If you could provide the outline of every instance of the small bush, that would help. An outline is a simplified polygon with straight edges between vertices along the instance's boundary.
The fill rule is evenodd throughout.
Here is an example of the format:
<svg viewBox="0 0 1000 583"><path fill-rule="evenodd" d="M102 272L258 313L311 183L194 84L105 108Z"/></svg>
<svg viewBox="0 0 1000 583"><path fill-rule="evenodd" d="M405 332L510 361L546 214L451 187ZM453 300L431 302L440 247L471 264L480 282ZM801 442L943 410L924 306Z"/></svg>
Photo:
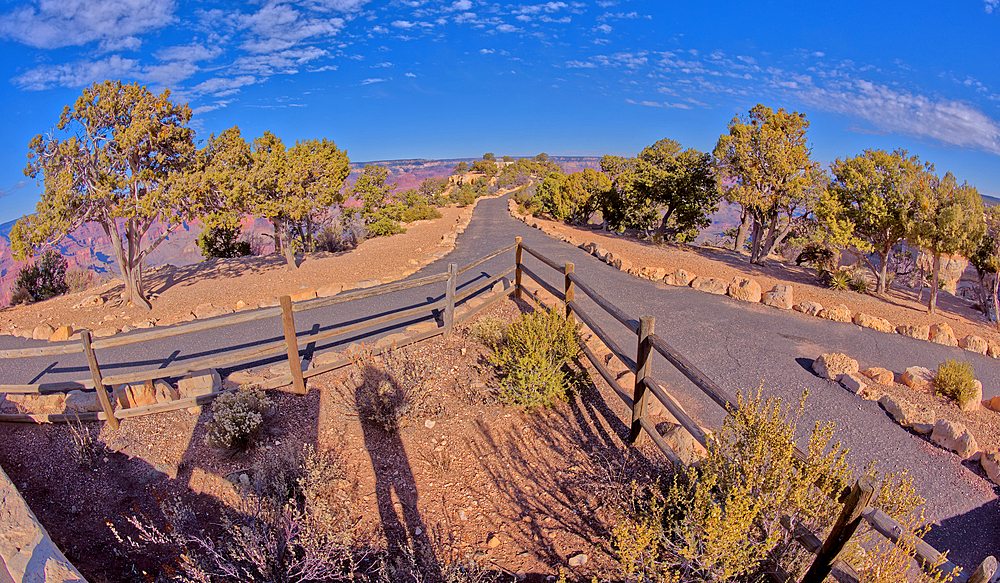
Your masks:
<svg viewBox="0 0 1000 583"><path fill-rule="evenodd" d="M567 381L563 366L578 355L577 325L563 316L556 310L527 313L508 327L503 341L495 347L489 361L497 368L502 379L501 399L504 403L530 408L553 406L557 400L565 400L567 396Z"/></svg>
<svg viewBox="0 0 1000 583"><path fill-rule="evenodd" d="M66 273L66 282L70 293L82 291L101 283L101 278L94 271L87 269L68 269Z"/></svg>
<svg viewBox="0 0 1000 583"><path fill-rule="evenodd" d="M369 348L363 348L351 356L354 364L354 376L357 389L355 399L358 412L362 418L378 426L388 433L394 433L416 418L434 416L444 408L431 402L429 394L430 369L414 357L400 350L391 349L378 356L373 355Z"/></svg>
<svg viewBox="0 0 1000 583"><path fill-rule="evenodd" d="M81 422L77 416L75 420L69 422L67 425L70 435L71 443L73 447L72 454L74 459L80 467L88 469L96 467L98 459L103 455L104 449L102 444L94 440L92 435L88 428Z"/></svg>
<svg viewBox="0 0 1000 583"><path fill-rule="evenodd" d="M815 243L808 243L798 255L795 261L796 265L801 265L804 263L808 266L829 271L833 270L835 257L833 252L822 245L823 244Z"/></svg>
<svg viewBox="0 0 1000 583"><path fill-rule="evenodd" d="M459 207L465 207L474 203L476 198L475 192L471 189L462 188L454 196L454 200Z"/></svg>
<svg viewBox="0 0 1000 583"><path fill-rule="evenodd" d="M845 271L835 271L830 273L828 286L832 289L837 290L847 290L851 288L852 280L851 274Z"/></svg>
<svg viewBox="0 0 1000 583"><path fill-rule="evenodd" d="M863 275L856 275L851 281L849 286L852 291L859 293L866 294L869 292L870 288L869 282L867 280Z"/></svg>
<svg viewBox="0 0 1000 583"><path fill-rule="evenodd" d="M242 230L240 226L233 226L219 225L205 228L198 237L197 243L206 259L225 258L233 258L251 255L252 247L250 241L239 241Z"/></svg>
<svg viewBox="0 0 1000 583"><path fill-rule="evenodd" d="M441 213L435 208L429 204L421 205L420 206L410 207L403 210L401 220L408 223L420 220L430 220L440 218L442 217Z"/></svg>
<svg viewBox="0 0 1000 583"><path fill-rule="evenodd" d="M395 219L387 217L382 217L373 222L369 223L367 226L368 233L370 237L379 237L405 233L407 231Z"/></svg>
<svg viewBox="0 0 1000 583"><path fill-rule="evenodd" d="M205 441L210 447L234 452L247 449L263 422L265 414L270 410L272 403L263 391L250 387L242 387L238 390L220 395L212 405L213 418L207 425Z"/></svg>
<svg viewBox="0 0 1000 583"><path fill-rule="evenodd" d="M507 328L507 324L502 319L492 316L482 316L469 325L468 330L470 334L482 343L491 348L498 345L503 341Z"/></svg>
<svg viewBox="0 0 1000 583"><path fill-rule="evenodd" d="M50 250L45 252L34 264L25 266L19 270L14 284L11 303L15 305L21 303L31 303L45 300L65 293L70 290L66 280L67 262L59 253Z"/></svg>
<svg viewBox="0 0 1000 583"><path fill-rule="evenodd" d="M976 397L974 369L971 363L959 361L954 359L950 359L940 364L934 377L933 383L937 393L955 400L963 408Z"/></svg>

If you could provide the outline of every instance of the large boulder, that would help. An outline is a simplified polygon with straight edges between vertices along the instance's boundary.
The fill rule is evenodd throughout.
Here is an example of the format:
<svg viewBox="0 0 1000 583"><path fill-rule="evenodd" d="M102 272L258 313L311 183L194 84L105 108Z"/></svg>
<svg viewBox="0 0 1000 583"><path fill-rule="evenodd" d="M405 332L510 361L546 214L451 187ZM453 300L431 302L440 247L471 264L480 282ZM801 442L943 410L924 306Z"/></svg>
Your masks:
<svg viewBox="0 0 1000 583"><path fill-rule="evenodd" d="M931 342L951 347L958 347L958 342L952 329L947 323L938 323L930 326L929 333L929 339Z"/></svg>
<svg viewBox="0 0 1000 583"><path fill-rule="evenodd" d="M1000 452L995 450L993 451L984 453L980 460L980 462L988 478L996 485L1000 485Z"/></svg>
<svg viewBox="0 0 1000 583"><path fill-rule="evenodd" d="M989 344L987 340L977 335L968 335L959 340L959 347L969 351L984 355L986 355L989 349Z"/></svg>
<svg viewBox="0 0 1000 583"><path fill-rule="evenodd" d="M846 306L842 304L838 304L838 305L820 310L820 312L816 315L821 318L837 322L852 322L851 310Z"/></svg>
<svg viewBox="0 0 1000 583"><path fill-rule="evenodd" d="M970 412L977 411L981 408L983 399L983 386L980 380L974 380L973 396L964 404L959 403L960 409L965 412Z"/></svg>
<svg viewBox="0 0 1000 583"><path fill-rule="evenodd" d="M698 276L691 281L690 285L693 289L707 293L721 295L725 295L728 285L721 279Z"/></svg>
<svg viewBox="0 0 1000 583"><path fill-rule="evenodd" d="M930 433L934 427L937 412L924 406L911 403L904 400L897 400L887 394L880 398L878 402L895 421L904 427L910 428L919 433Z"/></svg>
<svg viewBox="0 0 1000 583"><path fill-rule="evenodd" d="M154 384L155 399L157 403L166 403L180 399L179 391L166 381L162 380L156 380Z"/></svg>
<svg viewBox="0 0 1000 583"><path fill-rule="evenodd" d="M54 330L52 326L46 323L42 323L34 328L32 332L32 339L37 340L47 340L51 337L54 332Z"/></svg>
<svg viewBox="0 0 1000 583"><path fill-rule="evenodd" d="M156 390L152 380L147 382L128 385L126 392L129 408L143 407L153 405L157 403L156 396Z"/></svg>
<svg viewBox="0 0 1000 583"><path fill-rule="evenodd" d="M671 273L665 276L663 280L665 284L677 286L688 286L694 278L693 274L683 269L678 269Z"/></svg>
<svg viewBox="0 0 1000 583"><path fill-rule="evenodd" d="M292 302L299 302L314 299L317 297L317 292L314 288L306 288L300 289L290 294L290 298Z"/></svg>
<svg viewBox="0 0 1000 583"><path fill-rule="evenodd" d="M193 313L197 319L204 319L216 317L234 312L227 307L219 306L209 303L199 304L194 310Z"/></svg>
<svg viewBox="0 0 1000 583"><path fill-rule="evenodd" d="M836 380L840 374L853 374L859 372L859 366L857 361L841 353L824 353L814 360L812 367L813 371L820 377L830 380Z"/></svg>
<svg viewBox="0 0 1000 583"><path fill-rule="evenodd" d="M896 332L901 335L907 336L915 339L927 341L929 339L930 329L929 325L901 325L896 327Z"/></svg>
<svg viewBox="0 0 1000 583"><path fill-rule="evenodd" d="M70 340L74 333L73 325L65 325L55 329L53 333L49 338L49 341L54 342L62 342Z"/></svg>
<svg viewBox="0 0 1000 583"><path fill-rule="evenodd" d="M979 452L979 447L975 438L964 425L958 422L953 422L940 418L935 424L930 437L931 441L950 451L955 452L962 460L967 459Z"/></svg>
<svg viewBox="0 0 1000 583"><path fill-rule="evenodd" d="M97 412L103 410L96 391L87 392L80 390L74 390L67 393L65 400L65 413L72 413Z"/></svg>
<svg viewBox="0 0 1000 583"><path fill-rule="evenodd" d="M794 310L798 311L810 316L817 316L824 309L821 303L810 301L804 301L794 306Z"/></svg>
<svg viewBox="0 0 1000 583"><path fill-rule="evenodd" d="M883 318L874 316L860 312L855 315L853 320L855 324L861 327L869 328L878 331L888 333L892 333L895 331L895 327L887 320Z"/></svg>
<svg viewBox="0 0 1000 583"><path fill-rule="evenodd" d="M766 305L787 310L792 308L794 304L794 294L792 285L778 284L770 291L763 294L763 303Z"/></svg>
<svg viewBox="0 0 1000 583"><path fill-rule="evenodd" d="M761 302L762 292L760 285L755 280L743 277L735 277L733 281L729 284L727 292L730 297L737 300L755 303Z"/></svg>
<svg viewBox="0 0 1000 583"><path fill-rule="evenodd" d="M344 287L342 283L336 283L334 284L329 284L321 287L316 290L317 297L323 298L330 297L340 294Z"/></svg>
<svg viewBox="0 0 1000 583"><path fill-rule="evenodd" d="M914 366L906 369L902 375L902 382L911 388L925 392L933 392L933 386L934 372L924 367Z"/></svg>
<svg viewBox="0 0 1000 583"><path fill-rule="evenodd" d="M178 381L178 388L181 398L197 397L209 394L222 388L222 382L219 373L214 369L208 369L191 373Z"/></svg>

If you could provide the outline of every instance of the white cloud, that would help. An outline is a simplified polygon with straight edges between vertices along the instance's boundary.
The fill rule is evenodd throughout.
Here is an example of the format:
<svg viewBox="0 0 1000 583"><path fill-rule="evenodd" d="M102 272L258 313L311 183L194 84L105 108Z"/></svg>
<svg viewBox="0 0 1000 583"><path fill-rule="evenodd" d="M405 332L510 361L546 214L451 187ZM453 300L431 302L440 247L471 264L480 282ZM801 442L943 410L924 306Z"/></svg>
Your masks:
<svg viewBox="0 0 1000 583"><path fill-rule="evenodd" d="M985 12L989 14L993 12L1000 4L1000 0L984 0L984 6Z"/></svg>
<svg viewBox="0 0 1000 583"><path fill-rule="evenodd" d="M611 26L607 24L603 24L601 25L596 27L595 30L601 32L605 34L609 34L612 30Z"/></svg>
<svg viewBox="0 0 1000 583"><path fill-rule="evenodd" d="M473 5L471 0L456 0L451 6L451 11L469 11Z"/></svg>
<svg viewBox="0 0 1000 583"><path fill-rule="evenodd" d="M27 71L13 78L12 82L21 89L37 91L59 86L73 88L88 85L96 81L101 81L111 78L134 78L142 72L138 60L123 58L117 55L94 61L81 61L59 65L43 65Z"/></svg>
<svg viewBox="0 0 1000 583"><path fill-rule="evenodd" d="M315 37L321 38L336 35L344 26L344 20L340 18L315 18L306 16L288 4L269 4L250 15L239 14L236 19L238 28L249 30L254 36L243 43L240 48L252 53L271 53L290 49L308 39Z"/></svg>
<svg viewBox="0 0 1000 583"><path fill-rule="evenodd" d="M235 100L229 99L231 100L218 100L210 104L203 105L192 109L192 113L196 115L198 114L205 113L216 110L221 108L225 108L228 104L233 102Z"/></svg>
<svg viewBox="0 0 1000 583"><path fill-rule="evenodd" d="M223 50L218 44L208 47L199 43L192 43L187 45L180 45L168 47L153 53L153 56L160 61L180 61L195 62L205 60L211 60L222 54Z"/></svg>
<svg viewBox="0 0 1000 583"><path fill-rule="evenodd" d="M516 32L520 30L516 27L512 25L508 24L502 24L498 26L497 25L496 30L503 33L507 33Z"/></svg>
<svg viewBox="0 0 1000 583"><path fill-rule="evenodd" d="M8 38L36 48L50 49L68 46L82 45L95 41L102 41L108 49L137 47L138 39L127 40L136 35L161 28L174 21L175 2L171 0L38 0L0 16L0 37Z"/></svg>
<svg viewBox="0 0 1000 583"><path fill-rule="evenodd" d="M477 17L476 13L470 12L466 12L459 15L455 16L454 21L460 24L462 23L476 21Z"/></svg>
<svg viewBox="0 0 1000 583"><path fill-rule="evenodd" d="M379 78L369 78L361 81L360 85L367 85L376 83L385 82L386 80L387 79Z"/></svg>
<svg viewBox="0 0 1000 583"><path fill-rule="evenodd" d="M298 67L328 54L327 51L313 47L305 47L300 49L288 50L266 55L247 56L236 59L232 68L243 73L250 73L268 77L273 74L293 74L298 72Z"/></svg>
<svg viewBox="0 0 1000 583"><path fill-rule="evenodd" d="M412 78L416 78L417 76L416 74L409 72L408 72L404 75L407 77Z"/></svg>
<svg viewBox="0 0 1000 583"><path fill-rule="evenodd" d="M486 54L491 54L495 53L495 50L493 49L489 49L483 48L485 49L480 49L480 53L485 55Z"/></svg>
<svg viewBox="0 0 1000 583"><path fill-rule="evenodd" d="M417 25L412 22L404 20L396 20L391 23L392 27L401 28L407 30L412 28Z"/></svg>
<svg viewBox="0 0 1000 583"><path fill-rule="evenodd" d="M255 76L246 75L233 78L216 78L210 79L199 84L192 88L192 91L198 94L210 94L219 97L230 95L236 93L242 87L260 82Z"/></svg>
<svg viewBox="0 0 1000 583"><path fill-rule="evenodd" d="M571 61L566 61L566 68L595 68L598 66L592 62L584 62L576 60Z"/></svg>

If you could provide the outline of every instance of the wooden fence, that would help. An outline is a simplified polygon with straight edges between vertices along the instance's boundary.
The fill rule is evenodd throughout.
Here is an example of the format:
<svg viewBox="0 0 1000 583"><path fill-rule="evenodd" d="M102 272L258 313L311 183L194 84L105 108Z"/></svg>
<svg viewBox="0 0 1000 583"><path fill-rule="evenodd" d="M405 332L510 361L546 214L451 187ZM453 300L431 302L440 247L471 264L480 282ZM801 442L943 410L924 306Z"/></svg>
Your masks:
<svg viewBox="0 0 1000 583"><path fill-rule="evenodd" d="M685 464L660 435L646 415L647 402L650 392L694 439L706 448L711 438L687 413L670 393L666 382L653 376L652 355L657 352L693 384L727 412L737 410L737 403L726 392L655 333L655 320L652 316L630 317L589 286L576 273L572 262L561 265L525 244L518 236L516 243L515 295L519 298L527 296L542 308L547 308L541 298L523 286L524 275L562 302L567 316L581 320L636 377L633 387L622 387L613 374L585 342L580 342L581 348L596 370L632 411L629 441L637 444L646 434L675 467L682 468ZM795 540L816 556L802 583L818 583L831 574L840 583L854 583L859 581L858 571L838 556L863 521L894 543L913 550L913 555L925 571L948 576L957 567L930 545L911 534L901 525L882 511L870 506L875 494L875 483L870 477L863 477L840 494L838 501L844 507L825 542L802 526L783 521ZM575 298L580 291L637 337L637 347L634 352L627 351L607 333L591 314L587 313ZM989 555L971 575L960 570L953 580L957 583L988 583L997 571L997 560ZM562 274L564 279L563 290L551 285L523 263L523 253L528 253L543 264ZM790 576L775 566L772 576L782 583L790 581ZM807 455L796 446L793 456L801 463L807 463Z"/></svg>
<svg viewBox="0 0 1000 583"><path fill-rule="evenodd" d="M18 385L0 385L0 394L48 394L76 390L92 391L96 387L108 387L175 377L206 369L243 364L284 353L290 368L289 374L270 379L256 386L265 389L289 385L299 394L306 394L306 379L351 364L349 357L303 371L299 355L303 346L379 325L441 310L442 326L409 337L394 344L399 347L440 335L449 338L455 325L507 295L498 294L456 318L456 305L492 286L514 271L514 266L457 293L457 276L515 248L516 244L499 250L461 268L451 263L448 272L346 293L294 303L286 296L280 297L280 306L236 313L174 326L92 341L89 331L81 330L79 342L70 342L40 347L0 351L0 359L52 356L85 353L91 379ZM99 364L98 351L277 317L281 317L284 339L161 368L105 375ZM324 331L299 337L295 327L295 313L431 285L446 283L444 299L346 325L336 325ZM0 422L39 422L106 421L116 430L120 419L180 409L207 403L228 390L218 390L202 396L188 397L147 406L114 409L105 390L95 391L103 411L77 414L0 414Z"/></svg>

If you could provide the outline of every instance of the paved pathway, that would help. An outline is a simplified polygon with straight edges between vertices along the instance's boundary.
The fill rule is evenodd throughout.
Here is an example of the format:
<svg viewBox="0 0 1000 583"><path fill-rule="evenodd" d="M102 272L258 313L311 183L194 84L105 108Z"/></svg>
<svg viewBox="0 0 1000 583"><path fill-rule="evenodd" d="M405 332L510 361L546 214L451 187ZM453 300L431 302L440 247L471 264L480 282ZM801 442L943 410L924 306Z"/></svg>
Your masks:
<svg viewBox="0 0 1000 583"><path fill-rule="evenodd" d="M925 538L939 550L951 549L950 557L962 566L973 566L989 554L1000 557L1000 505L995 490L954 456L899 428L876 403L859 399L808 371L811 360L823 352L838 351L857 357L863 367L880 366L898 371L915 364L934 368L945 358L958 357L972 361L989 397L997 394L1000 387L1000 364L993 359L892 334L885 334L847 324L823 321L803 315L638 279L612 268L579 249L557 241L509 217L505 198L480 201L473 219L450 255L426 267L413 278L445 271L449 262L465 265L512 242L515 235L559 263L574 262L578 274L629 315L654 315L657 333L730 393L752 391L763 382L764 390L794 404L805 390L810 393L801 429L806 432L816 420L836 423L835 438L850 446L852 462L860 466L873 461L882 472L906 468L913 474L918 491L928 498L928 516L941 524ZM102 366L109 374L129 369L119 363L143 361L145 368L201 357L223 347L241 347L282 338L279 318L183 336L183 343L174 338L99 352ZM300 337L313 327L352 321L442 298L444 285L437 285L295 314ZM6 384L88 378L82 354L56 358L0 361L0 376ZM657 355L653 374L670 382L676 394L693 415L716 427L723 413ZM635 345L635 336L578 293L581 303L627 350ZM514 259L511 252L461 276L460 287L508 268ZM525 254L525 263L561 288L562 276ZM41 343L0 336L0 349ZM343 346L358 338L330 340L321 348ZM416 320L378 331L380 335L395 332ZM612 402L613 409L625 418L624 406Z"/></svg>

